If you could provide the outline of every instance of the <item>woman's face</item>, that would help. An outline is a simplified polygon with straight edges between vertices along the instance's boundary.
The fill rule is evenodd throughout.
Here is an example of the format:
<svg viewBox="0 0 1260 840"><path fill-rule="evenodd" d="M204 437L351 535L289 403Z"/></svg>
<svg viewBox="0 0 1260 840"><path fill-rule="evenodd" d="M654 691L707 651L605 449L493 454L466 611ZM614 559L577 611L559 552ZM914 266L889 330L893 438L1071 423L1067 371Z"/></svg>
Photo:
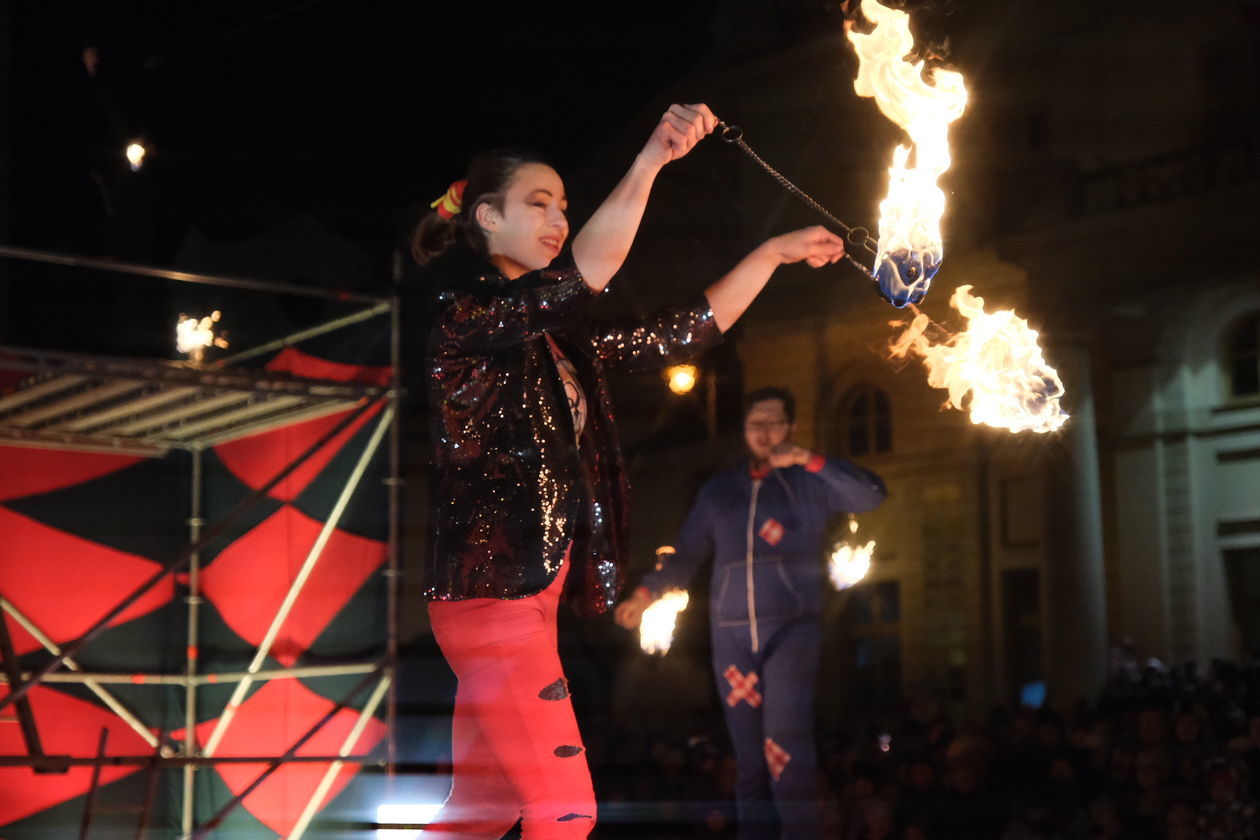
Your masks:
<svg viewBox="0 0 1260 840"><path fill-rule="evenodd" d="M527 163L518 168L504 196L502 212L487 204L478 205L476 212L477 221L484 231L492 262L511 280L527 272L544 268L558 256L569 233L565 212L567 205L563 182L555 170L545 164Z"/></svg>

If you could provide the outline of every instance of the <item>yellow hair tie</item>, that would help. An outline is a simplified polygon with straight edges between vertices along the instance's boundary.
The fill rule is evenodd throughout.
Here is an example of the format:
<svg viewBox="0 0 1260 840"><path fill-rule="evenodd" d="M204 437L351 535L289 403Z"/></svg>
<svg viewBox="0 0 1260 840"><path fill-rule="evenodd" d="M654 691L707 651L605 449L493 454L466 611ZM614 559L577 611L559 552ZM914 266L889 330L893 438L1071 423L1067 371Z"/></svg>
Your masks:
<svg viewBox="0 0 1260 840"><path fill-rule="evenodd" d="M467 180L460 180L453 183L443 195L429 204L442 218L450 219L459 214L461 210L464 190L467 184Z"/></svg>

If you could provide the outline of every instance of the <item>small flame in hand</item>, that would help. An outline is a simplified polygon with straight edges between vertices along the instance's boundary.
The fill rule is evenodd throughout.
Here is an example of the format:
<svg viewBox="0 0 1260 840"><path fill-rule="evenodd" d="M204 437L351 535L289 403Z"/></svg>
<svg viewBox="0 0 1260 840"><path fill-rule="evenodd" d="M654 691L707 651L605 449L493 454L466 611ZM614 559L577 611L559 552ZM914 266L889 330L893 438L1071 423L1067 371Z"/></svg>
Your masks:
<svg viewBox="0 0 1260 840"><path fill-rule="evenodd" d="M672 643L674 631L678 614L687 606L689 599L688 593L683 590L673 590L665 593L645 609L642 616L640 628L640 646L645 653L667 653Z"/></svg>
<svg viewBox="0 0 1260 840"><path fill-rule="evenodd" d="M857 95L874 99L882 113L907 132L913 144L914 166L908 166L911 148L900 145L894 150L888 195L880 204L879 238L875 272L883 292L895 306L921 302L944 256L940 226L946 199L936 182L951 164L947 126L961 115L968 99L961 73L935 68L931 85L923 78L924 62L911 63L904 58L915 49L907 13L884 6L874 0L861 0L861 12L875 27L865 35L850 28L847 34L860 59L855 88Z"/></svg>
<svg viewBox="0 0 1260 840"><path fill-rule="evenodd" d="M147 150L142 141L136 140L129 143L125 150L125 154L132 172L139 171L143 165Z"/></svg>
<svg viewBox="0 0 1260 840"><path fill-rule="evenodd" d="M176 328L176 346L177 352L188 355L193 362L203 361L206 349L212 346L223 348L229 347L228 342L223 336L215 334L216 324L221 320L221 311L215 310L210 315L200 318L192 317L185 314L180 314Z"/></svg>
<svg viewBox="0 0 1260 840"><path fill-rule="evenodd" d="M1047 365L1038 342L1039 334L1012 310L985 313L983 299L970 294L971 285L957 287L949 303L969 320L967 328L937 344L924 336L932 321L925 315L919 313L894 341L890 355L903 358L912 352L921 356L928 370L928 385L949 391L947 406L970 412L970 421L1016 432L1030 430L1041 433L1059 429L1069 417L1058 403L1065 389L1055 369Z"/></svg>
<svg viewBox="0 0 1260 840"><path fill-rule="evenodd" d="M869 571L876 544L873 539L860 546L855 540L858 524L856 517L851 515L849 522L850 539L839 542L833 551L828 564L828 574L833 587L838 591L842 591L862 581Z"/></svg>

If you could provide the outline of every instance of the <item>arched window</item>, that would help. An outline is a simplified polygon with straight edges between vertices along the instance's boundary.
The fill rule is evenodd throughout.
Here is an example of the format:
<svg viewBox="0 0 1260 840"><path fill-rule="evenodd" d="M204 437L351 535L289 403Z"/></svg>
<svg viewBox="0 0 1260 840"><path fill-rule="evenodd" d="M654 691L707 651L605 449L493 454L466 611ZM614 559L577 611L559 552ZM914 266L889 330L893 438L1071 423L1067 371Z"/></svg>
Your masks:
<svg viewBox="0 0 1260 840"><path fill-rule="evenodd" d="M1260 311L1248 315L1236 322L1226 337L1224 351L1225 370L1228 380L1228 397L1239 398L1260 396Z"/></svg>
<svg viewBox="0 0 1260 840"><path fill-rule="evenodd" d="M890 451L892 442L891 427L891 409L887 395L881 390L871 385L863 385L854 389L842 402L841 417L843 436L841 443L848 456L859 456Z"/></svg>

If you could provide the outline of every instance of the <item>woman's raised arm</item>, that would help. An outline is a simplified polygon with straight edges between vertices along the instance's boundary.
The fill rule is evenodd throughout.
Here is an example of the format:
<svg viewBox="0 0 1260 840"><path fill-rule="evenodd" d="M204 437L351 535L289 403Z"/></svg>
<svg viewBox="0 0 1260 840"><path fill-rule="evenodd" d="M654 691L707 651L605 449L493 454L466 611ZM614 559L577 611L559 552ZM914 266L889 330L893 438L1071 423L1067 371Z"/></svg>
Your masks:
<svg viewBox="0 0 1260 840"><path fill-rule="evenodd" d="M716 127L717 119L706 104L680 105L675 104L663 115L644 148L637 155L630 169L575 237L572 246L574 258L588 286L596 292L602 291L624 262L638 229L655 177L664 165L685 155Z"/></svg>

